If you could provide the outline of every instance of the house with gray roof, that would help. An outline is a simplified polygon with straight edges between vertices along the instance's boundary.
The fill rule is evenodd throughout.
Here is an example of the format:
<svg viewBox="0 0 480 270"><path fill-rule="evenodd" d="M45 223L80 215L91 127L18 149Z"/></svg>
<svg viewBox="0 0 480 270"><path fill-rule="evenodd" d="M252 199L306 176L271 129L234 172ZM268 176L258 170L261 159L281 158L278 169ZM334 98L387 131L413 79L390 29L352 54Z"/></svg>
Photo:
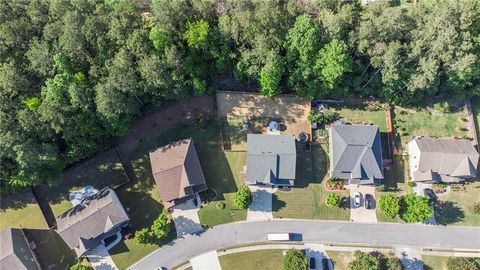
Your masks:
<svg viewBox="0 0 480 270"><path fill-rule="evenodd" d="M246 185L258 185L285 186L293 186L294 184L296 169L296 152L295 139L291 136L277 135L247 134L247 154Z"/></svg>
<svg viewBox="0 0 480 270"><path fill-rule="evenodd" d="M379 184L384 177L382 154L381 145L381 140L378 126L374 125L353 125L338 124L330 126L329 132L330 177L334 178L344 179L350 184L357 184L374 185Z"/></svg>
<svg viewBox="0 0 480 270"><path fill-rule="evenodd" d="M196 198L199 193L207 189L205 178L201 166L195 147L193 140L191 138L172 143L158 148L149 153L153 177L156 183L157 189L159 190L160 196L165 207L170 208L174 206Z"/></svg>
<svg viewBox="0 0 480 270"><path fill-rule="evenodd" d="M57 224L57 229L59 234L65 242L79 257L83 255L88 251L93 249L104 243L104 239L118 234L122 228L128 225L129 218L118 197L112 189L108 188L104 188L97 193L82 200L80 203L56 218Z"/></svg>
<svg viewBox="0 0 480 270"><path fill-rule="evenodd" d="M427 137L417 137L408 143L410 174L412 181L417 182L437 182L456 183L461 182L468 178L472 178L476 177L476 171L479 158L479 154L470 141L461 139L443 139Z"/></svg>
<svg viewBox="0 0 480 270"><path fill-rule="evenodd" d="M29 270L39 270L40 266L38 263L34 254L30 248L28 241L22 229L18 228L8 228L0 232L0 269Z"/></svg>

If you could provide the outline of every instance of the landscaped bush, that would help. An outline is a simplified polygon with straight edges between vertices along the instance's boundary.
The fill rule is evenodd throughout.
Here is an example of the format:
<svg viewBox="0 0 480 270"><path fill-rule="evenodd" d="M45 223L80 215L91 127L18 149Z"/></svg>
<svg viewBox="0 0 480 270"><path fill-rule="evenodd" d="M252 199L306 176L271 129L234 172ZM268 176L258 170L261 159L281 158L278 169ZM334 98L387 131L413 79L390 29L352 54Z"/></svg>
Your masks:
<svg viewBox="0 0 480 270"><path fill-rule="evenodd" d="M393 218L399 213L400 207L400 198L392 194L388 194L386 195L382 195L379 200L379 207L382 212L386 217Z"/></svg>
<svg viewBox="0 0 480 270"><path fill-rule="evenodd" d="M328 110L324 110L326 111L318 112L310 111L309 116L308 114L307 118L310 123L316 123L320 125L322 125L330 123L338 119L339 115L338 113L333 111Z"/></svg>
<svg viewBox="0 0 480 270"><path fill-rule="evenodd" d="M77 264L72 265L70 268L70 270L94 270L94 268L90 266L83 265L80 259L78 259L76 263Z"/></svg>
<svg viewBox="0 0 480 270"><path fill-rule="evenodd" d="M291 249L289 250L288 250L284 258L283 259L284 270L302 270L307 269L308 265L307 263L307 259L303 252L301 250Z"/></svg>
<svg viewBox="0 0 480 270"><path fill-rule="evenodd" d="M246 186L242 186L234 195L234 203L237 208L242 209L247 209L253 200L253 196L251 190Z"/></svg>
<svg viewBox="0 0 480 270"><path fill-rule="evenodd" d="M431 218L433 214L433 211L430 206L428 197L422 196L417 196L413 193L407 195L403 197L402 204L402 208L401 215L402 219L409 223L424 222Z"/></svg>
<svg viewBox="0 0 480 270"><path fill-rule="evenodd" d="M354 252L354 260L349 263L348 268L350 270L376 270L380 269L380 263L377 257L374 256L370 253L368 253L362 252L358 250Z"/></svg>
<svg viewBox="0 0 480 270"><path fill-rule="evenodd" d="M326 203L327 206L332 207L340 207L341 203L341 197L338 195L334 193L330 193L327 198Z"/></svg>
<svg viewBox="0 0 480 270"><path fill-rule="evenodd" d="M480 270L480 264L474 258L460 257L449 257L447 260L447 269L450 270Z"/></svg>
<svg viewBox="0 0 480 270"><path fill-rule="evenodd" d="M204 129L206 126L206 120L204 116L202 115L197 115L194 120L194 124L196 128L200 129Z"/></svg>
<svg viewBox="0 0 480 270"><path fill-rule="evenodd" d="M135 243L140 244L147 244L151 242L152 238L151 236L148 228L144 228L135 232L134 241Z"/></svg>
<svg viewBox="0 0 480 270"><path fill-rule="evenodd" d="M331 178L327 180L326 184L326 188L330 190L343 190L344 188L344 181L343 179L335 178Z"/></svg>
<svg viewBox="0 0 480 270"><path fill-rule="evenodd" d="M473 204L473 212L476 214L480 215L480 202L477 202Z"/></svg>
<svg viewBox="0 0 480 270"><path fill-rule="evenodd" d="M219 210L225 209L225 203L223 202L217 202L216 204L216 208Z"/></svg>
<svg viewBox="0 0 480 270"><path fill-rule="evenodd" d="M166 208L164 208L164 210L159 216L153 223L151 227L151 229L155 236L160 239L166 236L167 236L171 229L170 222L169 217L168 219Z"/></svg>
<svg viewBox="0 0 480 270"><path fill-rule="evenodd" d="M407 182L407 186L412 187L416 186L414 185L416 184L412 181L408 181L410 182Z"/></svg>

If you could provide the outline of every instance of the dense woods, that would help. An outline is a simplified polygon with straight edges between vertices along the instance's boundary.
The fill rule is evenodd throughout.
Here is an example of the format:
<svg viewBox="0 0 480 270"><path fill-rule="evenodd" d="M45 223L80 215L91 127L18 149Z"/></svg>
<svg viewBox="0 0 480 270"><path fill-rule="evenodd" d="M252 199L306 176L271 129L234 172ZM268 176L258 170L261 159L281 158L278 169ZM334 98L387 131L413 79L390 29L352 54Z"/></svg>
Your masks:
<svg viewBox="0 0 480 270"><path fill-rule="evenodd" d="M392 103L411 105L434 98L460 99L480 94L480 1L419 1L415 4L398 5L395 1L376 1L365 6L355 1L320 0L316 1L287 0L281 1L218 1L158 0L145 4L141 1L104 0L64 1L20 1L0 0L0 177L2 194L42 183L57 184L65 166L88 157L107 146L113 137L128 133L132 119L147 111L160 106L166 101L193 95L213 93L215 89L230 90L257 89L270 98L284 92L310 98L354 96L364 97L373 96Z"/></svg>

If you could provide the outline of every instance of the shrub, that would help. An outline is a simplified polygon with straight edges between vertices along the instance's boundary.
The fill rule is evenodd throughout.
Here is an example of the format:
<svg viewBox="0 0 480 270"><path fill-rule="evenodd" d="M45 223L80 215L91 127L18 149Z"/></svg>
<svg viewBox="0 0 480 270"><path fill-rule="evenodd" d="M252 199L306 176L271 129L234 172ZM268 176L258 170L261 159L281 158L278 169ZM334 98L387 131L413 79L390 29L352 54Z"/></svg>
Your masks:
<svg viewBox="0 0 480 270"><path fill-rule="evenodd" d="M380 269L380 264L379 259L371 254L363 252L362 252L358 250L354 252L354 260L349 263L348 268L350 270L376 270Z"/></svg>
<svg viewBox="0 0 480 270"><path fill-rule="evenodd" d="M407 182L407 186L412 187L416 186L414 185L416 184L412 181L408 181L410 182Z"/></svg>
<svg viewBox="0 0 480 270"><path fill-rule="evenodd" d="M247 209L253 200L253 196L251 190L246 186L242 186L234 195L234 203L237 208L242 209Z"/></svg>
<svg viewBox="0 0 480 270"><path fill-rule="evenodd" d="M169 217L168 219L166 208L164 208L164 210L153 223L151 227L151 229L154 234L157 238L162 238L166 236L167 236L171 229L170 222Z"/></svg>
<svg viewBox="0 0 480 270"><path fill-rule="evenodd" d="M438 183L436 183L435 186L436 188L441 189L445 189L446 188L446 184L442 182Z"/></svg>
<svg viewBox="0 0 480 270"><path fill-rule="evenodd" d="M480 266L477 264L473 258L461 257L449 257L447 260L447 269L450 270L479 270Z"/></svg>
<svg viewBox="0 0 480 270"><path fill-rule="evenodd" d="M382 212L386 217L393 218L399 213L400 207L400 199L396 196L392 194L388 194L386 195L382 195L379 200L379 207Z"/></svg>
<svg viewBox="0 0 480 270"><path fill-rule="evenodd" d="M221 210L225 208L225 203L223 202L217 202L216 204L216 208L219 210Z"/></svg>
<svg viewBox="0 0 480 270"><path fill-rule="evenodd" d="M448 102L444 101L446 102L441 102L434 104L433 109L436 111L443 113L449 113L450 111L450 107L448 103Z"/></svg>
<svg viewBox="0 0 480 270"><path fill-rule="evenodd" d="M289 249L291 250L288 250L284 258L283 259L284 270L302 270L307 269L308 266L306 257L302 251L294 249Z"/></svg>
<svg viewBox="0 0 480 270"><path fill-rule="evenodd" d="M341 197L338 195L334 193L330 193L327 198L326 203L327 206L332 207L340 207L341 201Z"/></svg>
<svg viewBox="0 0 480 270"><path fill-rule="evenodd" d="M325 110L325 111L318 113L319 112L310 111L310 112L307 118L310 123L317 123L320 125L327 124L332 122L338 119L339 114L338 113L333 111Z"/></svg>
<svg viewBox="0 0 480 270"><path fill-rule="evenodd" d="M320 123L321 121L322 116L321 114L314 111L310 111L307 117L308 121L313 124L314 123Z"/></svg>
<svg viewBox="0 0 480 270"><path fill-rule="evenodd" d="M83 265L80 259L77 259L77 262L69 268L71 269L69 270L94 270L94 268L90 266Z"/></svg>
<svg viewBox="0 0 480 270"><path fill-rule="evenodd" d="M206 126L206 120L204 116L202 115L197 115L194 120L194 124L196 128L200 129L204 129Z"/></svg>
<svg viewBox="0 0 480 270"><path fill-rule="evenodd" d="M414 193L404 196L403 200L402 219L409 223L424 222L431 218L433 214L433 211L430 206L428 197L422 196L416 196Z"/></svg>
<svg viewBox="0 0 480 270"><path fill-rule="evenodd" d="M321 113L323 113L323 124L327 124L332 122L338 119L339 115L338 113L333 111L327 110Z"/></svg>
<svg viewBox="0 0 480 270"><path fill-rule="evenodd" d="M480 202L477 202L473 204L473 212L476 214L480 215Z"/></svg>
<svg viewBox="0 0 480 270"><path fill-rule="evenodd" d="M135 232L134 241L135 243L140 244L147 244L151 242L152 241L152 237L151 236L148 228L145 228L138 230Z"/></svg>

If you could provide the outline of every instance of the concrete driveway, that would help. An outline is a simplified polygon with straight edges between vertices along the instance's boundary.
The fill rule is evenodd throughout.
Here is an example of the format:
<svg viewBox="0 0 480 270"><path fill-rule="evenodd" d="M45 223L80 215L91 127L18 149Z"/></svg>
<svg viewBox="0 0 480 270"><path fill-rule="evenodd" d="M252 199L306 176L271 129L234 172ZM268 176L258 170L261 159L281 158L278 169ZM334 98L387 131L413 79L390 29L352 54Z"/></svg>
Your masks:
<svg viewBox="0 0 480 270"><path fill-rule="evenodd" d="M349 185L348 187L350 191L350 220L355 222L372 223L377 223L376 209L375 186ZM375 198L375 202L373 205L373 209L365 209L365 194L371 194ZM360 206L355 208L354 203L354 194L358 191L361 195Z"/></svg>
<svg viewBox="0 0 480 270"><path fill-rule="evenodd" d="M311 257L315 257L316 268L314 269L321 269L323 270L322 263L322 259L325 258L329 258L325 250L325 248L323 244L305 243L304 245L305 247L307 259L309 261ZM330 269L333 269L333 266L331 261L330 260L329 265Z"/></svg>
<svg viewBox="0 0 480 270"><path fill-rule="evenodd" d="M190 200L182 204L175 206L170 209L173 217L176 230L177 234L177 237L181 237L198 232L203 230L200 223L198 215L198 209L200 208L195 206L193 200Z"/></svg>
<svg viewBox="0 0 480 270"><path fill-rule="evenodd" d="M201 255L193 258L190 260L190 264L193 270L222 270L218 257L217 251L215 250Z"/></svg>
<svg viewBox="0 0 480 270"><path fill-rule="evenodd" d="M106 247L102 245L101 245L96 248L88 252L86 256L94 269L97 270L118 270L118 269L112 259Z"/></svg>
<svg viewBox="0 0 480 270"><path fill-rule="evenodd" d="M404 270L424 270L423 266L421 253L421 249L417 248L409 247L395 247L394 252L396 257L400 259L404 268Z"/></svg>
<svg viewBox="0 0 480 270"><path fill-rule="evenodd" d="M269 220L273 219L272 208L272 194L276 192L277 188L268 187L262 186L263 187L255 186L248 186L252 192L253 196L253 201L249 207L247 211L247 220L252 221Z"/></svg>

